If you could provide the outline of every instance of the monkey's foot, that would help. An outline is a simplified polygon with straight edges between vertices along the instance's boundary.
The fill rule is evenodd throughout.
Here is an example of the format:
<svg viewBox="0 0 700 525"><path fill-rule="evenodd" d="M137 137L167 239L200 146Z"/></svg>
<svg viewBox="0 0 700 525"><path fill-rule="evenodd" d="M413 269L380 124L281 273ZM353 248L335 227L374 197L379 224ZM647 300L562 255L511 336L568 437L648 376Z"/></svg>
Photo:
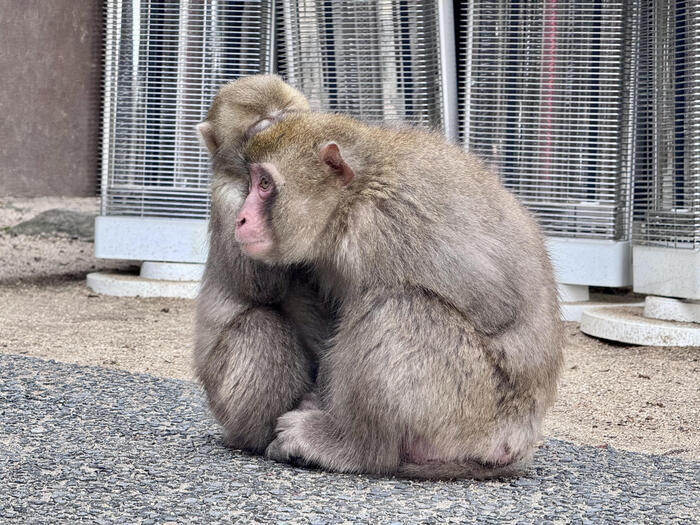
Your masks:
<svg viewBox="0 0 700 525"><path fill-rule="evenodd" d="M268 446L265 452L266 456L277 461L286 462L292 462L296 464L310 464L312 451L307 435L307 430L310 428L309 421L321 413L318 409L306 409L304 410L296 410L288 412L278 418L276 430L277 436Z"/></svg>

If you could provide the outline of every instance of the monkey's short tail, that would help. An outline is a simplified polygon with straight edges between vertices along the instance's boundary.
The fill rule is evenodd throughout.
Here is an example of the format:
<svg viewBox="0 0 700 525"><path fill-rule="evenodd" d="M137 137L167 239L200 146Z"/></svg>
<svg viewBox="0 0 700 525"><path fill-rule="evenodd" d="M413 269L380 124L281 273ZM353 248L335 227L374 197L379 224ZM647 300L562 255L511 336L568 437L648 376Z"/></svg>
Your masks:
<svg viewBox="0 0 700 525"><path fill-rule="evenodd" d="M463 463L452 463L430 462L421 464L409 463L402 463L395 475L400 478L419 479L442 480L467 479L484 480L500 478L516 477L523 474L530 463L530 458L524 458L506 465L500 466L486 465L475 462Z"/></svg>

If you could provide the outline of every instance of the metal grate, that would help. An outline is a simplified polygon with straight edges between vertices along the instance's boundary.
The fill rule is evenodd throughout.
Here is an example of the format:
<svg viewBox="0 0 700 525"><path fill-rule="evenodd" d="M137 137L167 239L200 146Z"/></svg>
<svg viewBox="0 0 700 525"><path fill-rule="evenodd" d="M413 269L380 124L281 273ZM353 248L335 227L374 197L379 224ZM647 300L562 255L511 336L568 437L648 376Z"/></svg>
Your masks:
<svg viewBox="0 0 700 525"><path fill-rule="evenodd" d="M278 71L292 84L301 90L316 109L343 112L368 121L406 121L444 130L438 1L411 2L394 0L293 0L277 2Z"/></svg>
<svg viewBox="0 0 700 525"><path fill-rule="evenodd" d="M102 215L118 215L150 217L208 218L209 162L194 133L194 125L202 120L217 88L223 83L239 76L265 72L269 69L272 10L268 1L166 0L107 0L105 20L106 27L102 170Z"/></svg>
<svg viewBox="0 0 700 525"><path fill-rule="evenodd" d="M625 240L629 234L633 123L639 10L636 2L553 0L527 2L499 0L472 0L462 3L460 14L460 136L466 148L483 156L496 167L504 183L537 217L546 234L552 236L617 240Z"/></svg>
<svg viewBox="0 0 700 525"><path fill-rule="evenodd" d="M641 27L643 46L640 51L640 104L637 134L637 166L635 179L634 244L693 249L700 248L700 0L674 1L656 1L646 0Z"/></svg>

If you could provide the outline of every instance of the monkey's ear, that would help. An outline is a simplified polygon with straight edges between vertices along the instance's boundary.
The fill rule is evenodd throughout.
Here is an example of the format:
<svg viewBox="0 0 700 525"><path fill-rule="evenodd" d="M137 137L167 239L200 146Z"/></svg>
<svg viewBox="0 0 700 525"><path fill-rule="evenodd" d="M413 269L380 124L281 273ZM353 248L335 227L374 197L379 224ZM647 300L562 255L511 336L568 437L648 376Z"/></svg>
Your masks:
<svg viewBox="0 0 700 525"><path fill-rule="evenodd" d="M353 170L342 157L338 144L331 142L322 147L319 153L319 157L321 161L332 173L336 175L343 185L349 184L353 179L355 175Z"/></svg>
<svg viewBox="0 0 700 525"><path fill-rule="evenodd" d="M204 121L196 125L197 132L202 142L207 148L212 155L217 151L218 145L214 136L212 123Z"/></svg>

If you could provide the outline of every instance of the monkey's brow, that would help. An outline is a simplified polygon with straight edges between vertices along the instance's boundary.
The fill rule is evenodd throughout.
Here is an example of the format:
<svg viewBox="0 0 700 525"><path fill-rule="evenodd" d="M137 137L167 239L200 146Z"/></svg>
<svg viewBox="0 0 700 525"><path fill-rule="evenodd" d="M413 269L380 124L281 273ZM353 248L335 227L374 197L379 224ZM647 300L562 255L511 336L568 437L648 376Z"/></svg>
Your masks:
<svg viewBox="0 0 700 525"><path fill-rule="evenodd" d="M214 171L220 171L237 165L245 161L240 153L241 152L234 152L224 149L219 149L212 157L212 167Z"/></svg>
<svg viewBox="0 0 700 525"><path fill-rule="evenodd" d="M260 164L259 163L258 168L262 174L266 176L272 181L276 180L275 179L270 171L266 166Z"/></svg>

